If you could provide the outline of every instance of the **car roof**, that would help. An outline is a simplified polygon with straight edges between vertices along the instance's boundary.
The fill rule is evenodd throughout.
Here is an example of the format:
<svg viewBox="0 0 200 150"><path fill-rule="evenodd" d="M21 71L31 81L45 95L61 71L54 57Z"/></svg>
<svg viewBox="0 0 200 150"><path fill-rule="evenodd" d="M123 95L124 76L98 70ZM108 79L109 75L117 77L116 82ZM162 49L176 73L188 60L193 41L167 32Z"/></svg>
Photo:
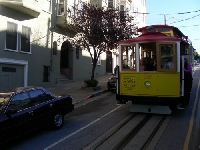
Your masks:
<svg viewBox="0 0 200 150"><path fill-rule="evenodd" d="M16 93L20 92L25 91L36 89L44 89L42 87L34 86L28 86L24 87L17 87L12 89L2 90L1 89L0 93L8 93L8 92L12 93Z"/></svg>

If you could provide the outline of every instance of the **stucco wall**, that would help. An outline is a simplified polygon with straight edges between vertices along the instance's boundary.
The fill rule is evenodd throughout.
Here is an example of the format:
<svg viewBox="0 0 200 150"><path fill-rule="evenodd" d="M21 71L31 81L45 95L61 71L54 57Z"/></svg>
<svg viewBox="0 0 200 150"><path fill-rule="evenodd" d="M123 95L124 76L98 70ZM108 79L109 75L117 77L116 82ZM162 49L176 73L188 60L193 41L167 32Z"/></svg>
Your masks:
<svg viewBox="0 0 200 150"><path fill-rule="evenodd" d="M84 50L80 50L79 53L79 59L76 58L76 54L74 50L73 53L73 71L73 80L81 80L90 79L92 72L92 65L90 56L88 51ZM95 73L95 77L105 75L106 71L106 60L105 62L106 57L106 53L102 53L100 57L101 61L101 64L96 66Z"/></svg>
<svg viewBox="0 0 200 150"><path fill-rule="evenodd" d="M53 18L52 16L54 12L51 14L44 11L41 11L40 15L36 18L27 15L13 9L8 8L0 5L0 20L1 24L0 29L0 40L2 44L0 44L0 58L4 58L18 60L23 60L28 61L28 85L32 85L43 86L51 84L54 84L59 81L60 77L60 53L59 48L61 47L58 47L57 55L55 55L51 56L52 52L51 51L51 33L49 29L54 25L55 25L55 14ZM19 51L20 49L20 39L18 42L18 51L13 51L5 50L6 31L7 27L7 21L15 22L16 23L21 26L23 25L31 28L32 35L31 36L31 53L23 53ZM50 82L43 82L43 66L51 66L51 59L52 61L52 68L50 74ZM57 39L52 39L55 40Z"/></svg>

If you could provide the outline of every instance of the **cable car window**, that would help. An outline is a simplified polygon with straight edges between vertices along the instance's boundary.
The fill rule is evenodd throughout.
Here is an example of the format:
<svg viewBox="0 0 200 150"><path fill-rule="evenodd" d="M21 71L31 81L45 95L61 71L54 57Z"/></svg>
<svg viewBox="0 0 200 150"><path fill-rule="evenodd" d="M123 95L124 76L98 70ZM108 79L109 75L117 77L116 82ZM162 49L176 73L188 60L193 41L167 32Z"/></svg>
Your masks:
<svg viewBox="0 0 200 150"><path fill-rule="evenodd" d="M159 61L158 68L166 71L175 70L176 67L174 66L176 66L175 61L176 56L175 55L174 44L160 44L158 47L159 56L158 57Z"/></svg>
<svg viewBox="0 0 200 150"><path fill-rule="evenodd" d="M170 32L170 28L158 28L158 32Z"/></svg>
<svg viewBox="0 0 200 150"><path fill-rule="evenodd" d="M134 46L129 46L127 47L123 46L122 49L122 55L123 53L122 58L122 69L128 70L132 69L130 70L134 70L136 69L135 60L135 50Z"/></svg>

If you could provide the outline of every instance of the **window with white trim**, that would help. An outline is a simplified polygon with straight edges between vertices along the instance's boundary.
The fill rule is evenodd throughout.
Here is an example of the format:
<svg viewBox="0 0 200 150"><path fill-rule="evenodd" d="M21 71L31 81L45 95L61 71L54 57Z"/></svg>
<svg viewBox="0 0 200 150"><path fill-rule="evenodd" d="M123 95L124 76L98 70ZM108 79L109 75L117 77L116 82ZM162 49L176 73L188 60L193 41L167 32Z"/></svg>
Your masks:
<svg viewBox="0 0 200 150"><path fill-rule="evenodd" d="M58 0L58 4L57 13L58 16L63 15L64 15L64 0Z"/></svg>
<svg viewBox="0 0 200 150"><path fill-rule="evenodd" d="M22 26L21 39L21 51L24 52L31 52L30 49L30 42L31 28L30 27Z"/></svg>
<svg viewBox="0 0 200 150"><path fill-rule="evenodd" d="M18 25L15 23L11 22L7 22L6 38L6 49L11 50L17 50L18 33L17 32Z"/></svg>
<svg viewBox="0 0 200 150"><path fill-rule="evenodd" d="M50 0L44 0L44 5L42 6L44 6L43 10L50 13L52 12L52 1Z"/></svg>

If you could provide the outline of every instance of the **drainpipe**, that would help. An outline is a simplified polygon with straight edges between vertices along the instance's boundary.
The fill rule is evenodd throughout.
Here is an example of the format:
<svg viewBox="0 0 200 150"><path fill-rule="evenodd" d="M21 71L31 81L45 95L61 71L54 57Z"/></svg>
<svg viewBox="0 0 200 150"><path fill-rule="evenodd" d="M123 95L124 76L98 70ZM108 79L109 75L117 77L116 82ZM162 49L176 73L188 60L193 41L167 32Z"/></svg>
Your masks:
<svg viewBox="0 0 200 150"><path fill-rule="evenodd" d="M52 67L53 69L52 65L53 61L52 59L53 49L53 30L51 33L51 51L50 56L51 54L50 61L50 66L51 72L53 70Z"/></svg>

